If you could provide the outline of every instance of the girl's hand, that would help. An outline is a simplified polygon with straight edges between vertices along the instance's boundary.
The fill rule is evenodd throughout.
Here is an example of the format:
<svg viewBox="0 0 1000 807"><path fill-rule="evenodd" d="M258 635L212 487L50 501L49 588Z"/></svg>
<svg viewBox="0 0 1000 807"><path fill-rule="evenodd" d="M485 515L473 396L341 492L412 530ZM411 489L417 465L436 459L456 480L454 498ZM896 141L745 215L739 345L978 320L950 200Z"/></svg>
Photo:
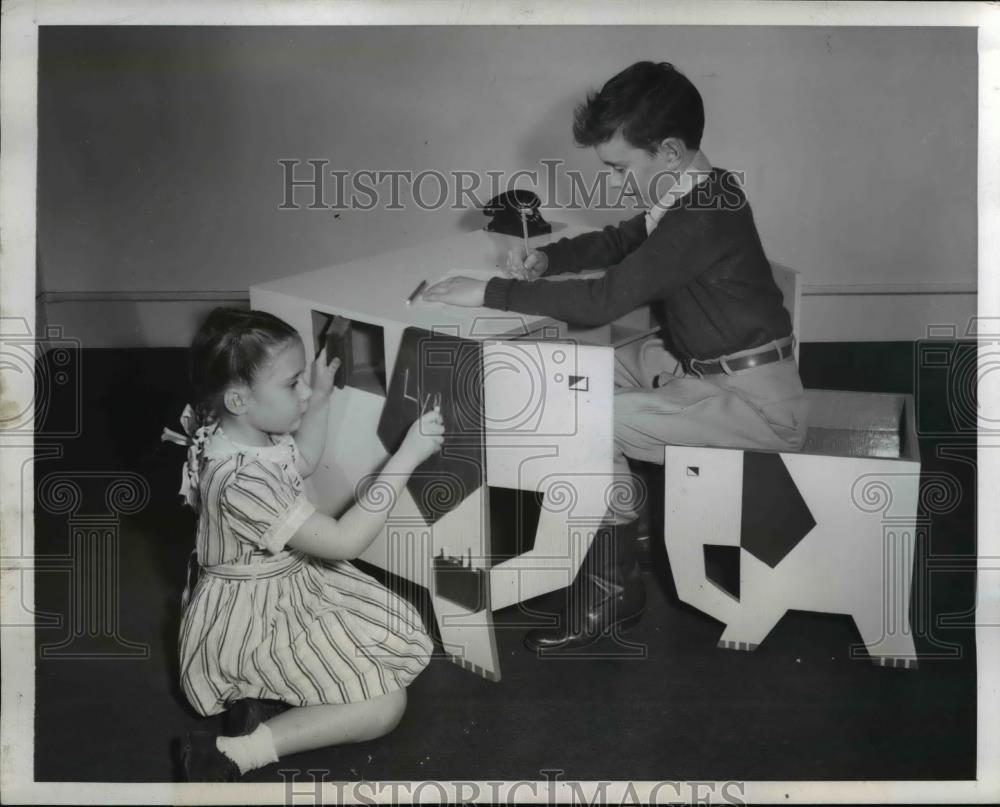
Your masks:
<svg viewBox="0 0 1000 807"><path fill-rule="evenodd" d="M507 264L503 269L504 275L515 279L531 281L541 276L548 269L548 259L545 253L538 250L526 251L524 245L519 245L507 252Z"/></svg>
<svg viewBox="0 0 1000 807"><path fill-rule="evenodd" d="M452 277L439 282L426 289L422 295L423 299L429 301L443 302L448 304L467 307L483 307L486 282L465 277Z"/></svg>
<svg viewBox="0 0 1000 807"><path fill-rule="evenodd" d="M327 361L326 346L324 346L313 363L311 377L312 398L322 401L329 397L333 390L335 376L340 364L340 358L335 358L328 366Z"/></svg>
<svg viewBox="0 0 1000 807"><path fill-rule="evenodd" d="M415 468L441 449L444 439L444 423L441 414L437 411L431 411L419 418L410 428L402 444L397 452L397 456L405 461L409 467Z"/></svg>

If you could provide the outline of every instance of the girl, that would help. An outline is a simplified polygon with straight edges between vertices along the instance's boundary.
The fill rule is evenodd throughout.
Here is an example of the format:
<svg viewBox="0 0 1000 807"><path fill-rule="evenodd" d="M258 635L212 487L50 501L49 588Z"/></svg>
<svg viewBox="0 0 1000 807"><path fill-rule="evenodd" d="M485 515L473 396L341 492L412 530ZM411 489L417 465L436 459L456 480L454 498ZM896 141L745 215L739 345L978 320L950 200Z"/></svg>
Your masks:
<svg viewBox="0 0 1000 807"><path fill-rule="evenodd" d="M196 551L202 574L190 597L186 593L179 640L182 690L198 713L209 717L238 703L246 735L217 737L204 731L189 734L181 749L182 772L188 781L229 781L289 754L330 745L373 739L394 729L405 709L405 688L429 662L432 644L415 609L349 563L378 536L391 505L414 469L442 446L444 428L440 412L430 412L415 423L380 475L338 521L315 510L304 494L302 478L313 471L324 451L331 391L339 361L327 365L325 350L317 357L307 383L305 347L294 328L269 313L218 308L211 313L195 337L191 350L192 380L198 404L181 418L191 434L181 493L199 512ZM260 699L285 702L293 707L268 719ZM165 430L164 440L181 437Z"/></svg>

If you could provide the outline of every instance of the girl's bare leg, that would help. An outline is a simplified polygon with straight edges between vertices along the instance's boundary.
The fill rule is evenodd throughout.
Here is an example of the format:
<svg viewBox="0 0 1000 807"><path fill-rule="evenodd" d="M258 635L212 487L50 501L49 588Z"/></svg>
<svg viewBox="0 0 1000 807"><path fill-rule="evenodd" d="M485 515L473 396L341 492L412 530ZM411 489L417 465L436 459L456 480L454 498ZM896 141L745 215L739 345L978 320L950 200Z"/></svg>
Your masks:
<svg viewBox="0 0 1000 807"><path fill-rule="evenodd" d="M292 708L266 722L273 737L275 749L280 759L291 754L334 745L370 740L391 732L399 722L405 710L406 702L405 688L369 700L356 703L323 705Z"/></svg>

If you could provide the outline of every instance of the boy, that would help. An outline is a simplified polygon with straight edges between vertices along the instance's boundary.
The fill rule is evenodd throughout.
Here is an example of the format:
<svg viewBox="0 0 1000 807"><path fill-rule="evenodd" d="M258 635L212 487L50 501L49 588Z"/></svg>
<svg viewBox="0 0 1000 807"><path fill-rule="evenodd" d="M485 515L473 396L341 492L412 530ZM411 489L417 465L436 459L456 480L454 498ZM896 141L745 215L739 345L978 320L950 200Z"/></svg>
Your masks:
<svg viewBox="0 0 1000 807"><path fill-rule="evenodd" d="M614 629L632 627L641 615L646 597L636 557L637 522L634 485L626 458L663 464L663 445L672 444L797 451L805 439L805 401L793 353L792 326L757 233L750 208L733 174L712 166L700 149L704 118L702 98L691 82L668 63L638 62L614 77L575 111L574 136L580 146L591 146L612 172L612 188L628 184L647 210L618 224L527 252L512 249L506 276L485 282L462 278L447 279L425 291L425 299L547 316L586 327L604 324L649 303L664 337L616 352L614 415L616 485L625 485L630 497L611 496L610 512L573 584L570 613L554 628L532 630L524 641L537 652L582 647ZM605 268L603 277L548 283L546 275Z"/></svg>

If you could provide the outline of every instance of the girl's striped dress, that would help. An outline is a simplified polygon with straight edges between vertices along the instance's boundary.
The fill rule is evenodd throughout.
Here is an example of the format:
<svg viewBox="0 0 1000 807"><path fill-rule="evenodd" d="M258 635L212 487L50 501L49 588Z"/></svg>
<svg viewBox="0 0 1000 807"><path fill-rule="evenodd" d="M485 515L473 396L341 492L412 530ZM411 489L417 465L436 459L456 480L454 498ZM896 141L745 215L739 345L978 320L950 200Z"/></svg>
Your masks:
<svg viewBox="0 0 1000 807"><path fill-rule="evenodd" d="M346 561L324 561L285 547L287 542L315 510L304 495L299 456L293 437L285 435L266 448L232 443L219 426L208 440L199 475L200 512L196 545L201 574L183 614L179 641L182 690L196 710L203 715L218 714L240 698L277 699L296 706L363 701L407 686L429 662L432 643L415 608Z"/></svg>

